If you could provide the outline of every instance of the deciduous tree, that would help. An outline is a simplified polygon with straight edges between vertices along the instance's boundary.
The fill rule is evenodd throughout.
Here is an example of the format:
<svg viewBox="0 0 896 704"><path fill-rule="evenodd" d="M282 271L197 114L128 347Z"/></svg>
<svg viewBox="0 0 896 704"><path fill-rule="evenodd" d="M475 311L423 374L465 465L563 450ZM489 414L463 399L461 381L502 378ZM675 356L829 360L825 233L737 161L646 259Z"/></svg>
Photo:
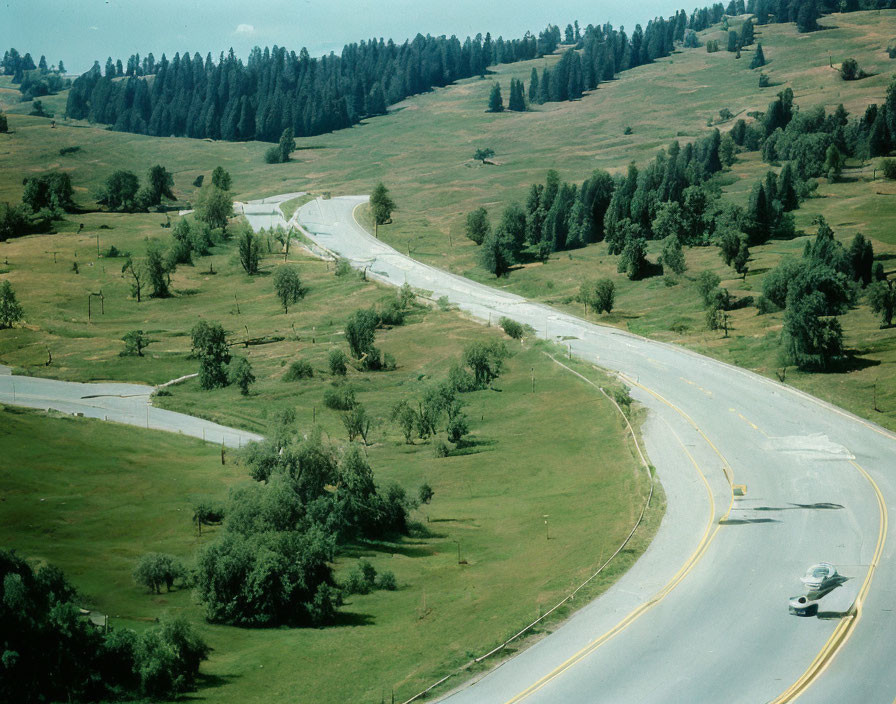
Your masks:
<svg viewBox="0 0 896 704"><path fill-rule="evenodd" d="M273 278L273 283L277 296L284 308L284 313L288 313L288 306L295 303L305 296L306 290L302 284L297 268L289 265L281 265L276 268Z"/></svg>
<svg viewBox="0 0 896 704"><path fill-rule="evenodd" d="M3 281L0 285L0 329L7 329L23 319L23 309L17 301L15 293L9 281Z"/></svg>

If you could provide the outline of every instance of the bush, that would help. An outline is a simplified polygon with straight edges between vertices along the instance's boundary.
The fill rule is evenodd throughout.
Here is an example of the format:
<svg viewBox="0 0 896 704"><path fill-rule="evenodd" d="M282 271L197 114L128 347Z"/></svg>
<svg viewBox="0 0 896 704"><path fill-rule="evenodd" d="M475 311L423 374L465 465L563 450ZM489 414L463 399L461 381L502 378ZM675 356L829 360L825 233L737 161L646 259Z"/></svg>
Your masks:
<svg viewBox="0 0 896 704"><path fill-rule="evenodd" d="M297 381L313 377L313 369L307 360L297 360L292 363L283 378L283 381L290 382Z"/></svg>
<svg viewBox="0 0 896 704"><path fill-rule="evenodd" d="M404 308L398 298L391 298L386 301L378 312L379 321L379 325L398 326L403 325L406 313Z"/></svg>
<svg viewBox="0 0 896 704"><path fill-rule="evenodd" d="M347 372L347 363L348 359L345 353L340 348L333 348L328 355L328 362L331 375L336 376L345 376Z"/></svg>
<svg viewBox="0 0 896 704"><path fill-rule="evenodd" d="M848 58L843 61L840 68L840 78L845 81L858 80L867 77L865 71L860 68L857 62L854 58Z"/></svg>
<svg viewBox="0 0 896 704"><path fill-rule="evenodd" d="M896 180L896 160L892 159L885 159L881 161L881 166L884 175L887 179Z"/></svg>
<svg viewBox="0 0 896 704"><path fill-rule="evenodd" d="M335 275L340 277L345 276L351 274L353 270L348 260L343 258L337 259L336 265L334 271Z"/></svg>
<svg viewBox="0 0 896 704"><path fill-rule="evenodd" d="M374 567L366 559L360 559L348 575L342 585L343 591L347 594L367 594L375 588L377 573Z"/></svg>
<svg viewBox="0 0 896 704"><path fill-rule="evenodd" d="M525 333L525 329L523 325L518 322L506 317L502 317L499 322L502 328L507 335L514 339L521 339Z"/></svg>
<svg viewBox="0 0 896 704"><path fill-rule="evenodd" d="M765 296L759 296L756 302L757 311L759 315L763 315L773 313L782 309Z"/></svg>
<svg viewBox="0 0 896 704"><path fill-rule="evenodd" d="M386 571L381 573L380 573L376 579L376 588L383 590L394 591L398 588L394 574L390 571Z"/></svg>
<svg viewBox="0 0 896 704"><path fill-rule="evenodd" d="M354 391L350 386L346 386L340 385L326 390L324 394L324 403L329 409L344 411L350 410L355 406L356 402Z"/></svg>
<svg viewBox="0 0 896 704"><path fill-rule="evenodd" d="M444 458L450 456L450 447L444 440L439 438L434 442L433 447L433 453L436 458Z"/></svg>
<svg viewBox="0 0 896 704"><path fill-rule="evenodd" d="M272 146L265 152L264 157L264 161L268 164L272 164L281 163L281 154L280 150L278 146Z"/></svg>

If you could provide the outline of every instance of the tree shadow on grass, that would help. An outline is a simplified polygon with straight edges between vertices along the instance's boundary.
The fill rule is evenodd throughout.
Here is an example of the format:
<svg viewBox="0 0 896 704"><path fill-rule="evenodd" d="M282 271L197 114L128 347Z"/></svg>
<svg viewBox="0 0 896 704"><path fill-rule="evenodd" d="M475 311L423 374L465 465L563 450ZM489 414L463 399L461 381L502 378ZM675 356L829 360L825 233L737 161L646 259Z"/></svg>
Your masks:
<svg viewBox="0 0 896 704"><path fill-rule="evenodd" d="M209 692L207 697L207 690L214 690L228 685L239 679L240 675L232 675L228 674L218 675L211 675L200 672L196 678L196 691L187 693L180 698L180 701L208 701L216 699Z"/></svg>
<svg viewBox="0 0 896 704"><path fill-rule="evenodd" d="M333 622L326 628L354 627L372 625L376 623L375 617L370 614L347 611L341 611L337 610Z"/></svg>
<svg viewBox="0 0 896 704"><path fill-rule="evenodd" d="M882 361L860 356L868 353L868 350L847 350L844 356L834 361L828 369L818 371L822 373L843 373L862 370L880 365Z"/></svg>

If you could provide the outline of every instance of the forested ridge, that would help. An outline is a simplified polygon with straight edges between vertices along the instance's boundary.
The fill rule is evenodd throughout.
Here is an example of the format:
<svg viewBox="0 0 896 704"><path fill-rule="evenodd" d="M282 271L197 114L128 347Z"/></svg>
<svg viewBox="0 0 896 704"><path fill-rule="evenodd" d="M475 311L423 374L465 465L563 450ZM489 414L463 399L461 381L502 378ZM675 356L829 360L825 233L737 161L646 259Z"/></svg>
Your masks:
<svg viewBox="0 0 896 704"><path fill-rule="evenodd" d="M132 56L125 62L108 59L103 70L98 62L74 82L68 98L67 117L112 125L115 130L160 136L184 136L215 139L276 141L290 127L296 137L312 136L352 126L367 117L385 114L388 105L464 78L485 75L489 66L537 58L553 53L562 43L574 47L552 71L547 71L529 85L530 103L575 99L620 72L670 54L677 43L688 45L687 34L705 29L727 15L756 13L758 23L796 21L802 31L814 31L821 12L861 10L890 4L875 1L835 3L810 0L732 0L727 6L720 4L649 21L644 29L637 25L631 35L608 24L579 29L578 22L562 31L554 24L538 34L511 40L479 35L461 42L456 36L418 36L402 44L376 39L346 45L340 53L313 59L304 48L298 54L283 47L254 48L245 64L231 51L214 60L209 52L204 59L197 53L175 54L174 59Z"/></svg>
<svg viewBox="0 0 896 704"><path fill-rule="evenodd" d="M98 63L74 82L67 104L68 117L113 125L116 130L163 136L171 135L231 140L276 141L287 127L299 138L349 127L366 117L385 114L387 105L463 78L484 74L490 65L534 58L555 51L561 32L551 26L537 37L530 34L516 41L494 40L488 35L464 40L419 35L403 44L376 39L346 46L339 57L333 54L313 59L304 48L297 54L282 47L254 48L245 64L231 51L214 62L212 55L176 54L173 59L133 56L125 63L108 60L103 71Z"/></svg>

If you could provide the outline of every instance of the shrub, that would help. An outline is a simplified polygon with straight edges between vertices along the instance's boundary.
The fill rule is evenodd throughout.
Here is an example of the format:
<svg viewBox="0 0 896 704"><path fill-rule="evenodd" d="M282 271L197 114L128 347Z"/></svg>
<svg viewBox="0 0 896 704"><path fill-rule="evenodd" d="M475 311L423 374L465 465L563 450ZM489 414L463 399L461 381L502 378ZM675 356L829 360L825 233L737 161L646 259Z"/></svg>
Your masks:
<svg viewBox="0 0 896 704"><path fill-rule="evenodd" d="M379 325L398 326L403 325L406 314L405 309L398 298L391 298L386 301L378 312L379 321Z"/></svg>
<svg viewBox="0 0 896 704"><path fill-rule="evenodd" d="M450 456L450 448L446 442L441 439L437 439L434 444L433 447L434 456L437 458L444 458Z"/></svg>
<svg viewBox="0 0 896 704"><path fill-rule="evenodd" d="M354 391L350 386L339 385L326 390L324 394L324 404L329 408L335 410L346 411L352 409L356 403Z"/></svg>
<svg viewBox="0 0 896 704"><path fill-rule="evenodd" d="M283 381L291 382L314 377L313 376L313 369L307 360L297 360L292 363L283 378Z"/></svg>
<svg viewBox="0 0 896 704"><path fill-rule="evenodd" d="M340 348L333 348L328 355L328 362L331 375L336 376L345 376L347 372L347 363L348 359L345 353Z"/></svg>
<svg viewBox="0 0 896 704"><path fill-rule="evenodd" d="M857 62L854 58L848 58L843 61L840 68L840 75L841 79L847 81L860 79L866 77L867 74L860 68Z"/></svg>
<svg viewBox="0 0 896 704"><path fill-rule="evenodd" d="M434 492L432 488L427 482L422 483L418 490L418 497L419 503L424 504L429 504L434 496Z"/></svg>
<svg viewBox="0 0 896 704"><path fill-rule="evenodd" d="M396 580L393 572L389 571L384 571L377 576L376 581L376 587L382 590L395 591L397 588Z"/></svg>
<svg viewBox="0 0 896 704"><path fill-rule="evenodd" d="M343 258L337 259L336 265L334 271L335 275L340 277L348 275L352 272L352 268L348 260Z"/></svg>
<svg viewBox="0 0 896 704"><path fill-rule="evenodd" d="M524 336L525 330L523 325L518 322L506 317L502 317L499 322L502 328L507 335L514 339L520 339Z"/></svg>
<svg viewBox="0 0 896 704"><path fill-rule="evenodd" d="M348 594L366 594L373 590L376 585L377 572L367 559L361 559L350 572L343 584L343 590Z"/></svg>
<svg viewBox="0 0 896 704"><path fill-rule="evenodd" d="M281 163L281 154L280 150L278 146L272 146L265 152L264 157L265 163L272 164Z"/></svg>
<svg viewBox="0 0 896 704"><path fill-rule="evenodd" d="M883 171L884 175L887 179L896 180L896 160L892 159L884 159L881 163L881 167Z"/></svg>

